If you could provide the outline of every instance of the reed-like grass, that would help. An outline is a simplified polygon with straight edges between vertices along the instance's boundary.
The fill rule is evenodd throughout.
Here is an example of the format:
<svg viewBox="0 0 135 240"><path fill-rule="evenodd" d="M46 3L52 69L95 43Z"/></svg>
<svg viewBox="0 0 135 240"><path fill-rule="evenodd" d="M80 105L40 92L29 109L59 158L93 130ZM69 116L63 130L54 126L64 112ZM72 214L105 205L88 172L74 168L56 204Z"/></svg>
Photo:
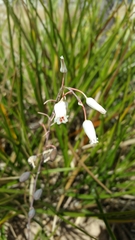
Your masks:
<svg viewBox="0 0 135 240"><path fill-rule="evenodd" d="M92 110L87 109L88 118L93 121L100 142L93 148L87 147L88 141L82 129L83 115L80 107L73 96L68 96L69 108L69 124L58 126L54 124L51 128L51 135L50 142L58 147L58 155L56 161L52 164L44 164L37 185L43 188L42 200L35 205L37 213L34 219L41 226L41 230L36 234L35 239L49 239L49 236L42 235L42 229L47 228L43 224L44 213L49 217L57 215L61 220L75 228L79 228L72 221L71 217L77 219L80 215L88 218L92 216L103 219L111 239L118 239L111 227L111 223L123 223L123 216L125 216L125 222L132 222L135 212L129 205L127 209L122 205L116 209L111 206L112 199L118 201L126 196L129 201L135 197L135 185L134 181L135 169L135 130L134 126L135 118L134 102L135 72L134 62L135 56L133 4L123 1L112 9L107 4L102 8L103 2L98 0L76 1L72 3L67 0L61 2L49 0L45 4L43 0L10 3L8 0L4 0L3 10L5 14L0 23L0 101L0 207L0 222L2 239L6 239L6 223L15 216L23 215L27 218L29 203L29 187L32 181L23 185L18 182L19 176L25 171L32 170L27 161L29 156L43 151L44 143L44 133L42 128L38 123L42 120L46 125L47 119L36 112L52 113L53 103L43 104L47 99L55 99L61 85L61 74L59 70L59 57L63 54L68 70L66 81L66 86L78 88L88 96L95 98L108 111L105 117ZM70 197L80 203L82 208L70 210L70 206L64 209L64 204ZM110 213L105 212L104 202L110 203ZM78 229L88 235L83 228Z"/></svg>

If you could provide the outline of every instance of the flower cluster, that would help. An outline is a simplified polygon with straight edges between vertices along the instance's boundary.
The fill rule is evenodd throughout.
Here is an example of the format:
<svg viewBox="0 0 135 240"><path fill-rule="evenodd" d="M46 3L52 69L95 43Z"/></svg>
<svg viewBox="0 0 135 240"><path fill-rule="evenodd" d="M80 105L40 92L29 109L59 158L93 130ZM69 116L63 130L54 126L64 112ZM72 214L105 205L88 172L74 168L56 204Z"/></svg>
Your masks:
<svg viewBox="0 0 135 240"><path fill-rule="evenodd" d="M57 100L53 100L53 99L48 100L43 104L47 104L50 101L55 102L53 111L52 116L53 117L50 117L45 113L38 112L48 117L50 126L56 123L57 124L59 125L63 123L66 124L68 121L69 116L67 115L68 105L67 100L66 102L66 97L68 94L72 94L77 99L79 106L81 106L83 110L84 116L84 120L82 126L84 130L84 131L88 137L91 145L98 143L98 138L97 138L95 129L93 124L92 121L88 120L86 115L86 111L84 105L81 100L76 94L76 92L81 93L81 94L85 99L86 104L91 108L95 110L96 110L102 114L106 114L106 111L97 101L90 97L88 97L80 90L75 88L67 87L64 84L64 77L67 72L67 70L63 56L61 56L60 59L61 66L60 67L60 72L63 74L62 83L60 90L58 94ZM57 150L55 146L51 145L45 147L48 148L49 146L49 149L40 154L31 156L28 159L28 163L34 168L35 168L37 164L37 160L38 156L42 156L43 158L43 162L51 161L55 159L57 152ZM45 125L41 124L43 127L45 131L45 135L48 140L49 132L51 131L47 131Z"/></svg>
<svg viewBox="0 0 135 240"><path fill-rule="evenodd" d="M68 121L67 110L67 103L65 101L61 100L59 102L54 105L54 107L55 117L54 122L58 124L65 123ZM93 124L90 120L85 119L82 125L84 130L90 141L90 144L96 144L98 141L95 130ZM92 98L87 98L86 96L86 101L87 105L103 114L107 113L106 112L106 110ZM82 107L82 104L78 104L81 105Z"/></svg>
<svg viewBox="0 0 135 240"><path fill-rule="evenodd" d="M63 93L64 96L68 94L69 93L71 93L77 98L78 102L79 105L82 106L84 113L84 117L85 119L82 125L84 130L90 141L91 146L92 145L97 143L98 141L94 127L93 123L89 120L87 120L86 115L86 111L84 106L82 102L75 93L75 91L79 92L85 97L86 103L87 105L93 109L98 111L102 114L106 114L106 111L97 101L90 97L87 97L81 90L73 88L67 87L62 87L69 90L69 92L65 93ZM54 105L54 110L55 116L54 123L60 124L62 123L66 123L68 122L67 107L67 102L62 98L61 100ZM65 73L67 72L67 68L66 68L63 56L61 56L60 59L61 59L61 63L60 72Z"/></svg>

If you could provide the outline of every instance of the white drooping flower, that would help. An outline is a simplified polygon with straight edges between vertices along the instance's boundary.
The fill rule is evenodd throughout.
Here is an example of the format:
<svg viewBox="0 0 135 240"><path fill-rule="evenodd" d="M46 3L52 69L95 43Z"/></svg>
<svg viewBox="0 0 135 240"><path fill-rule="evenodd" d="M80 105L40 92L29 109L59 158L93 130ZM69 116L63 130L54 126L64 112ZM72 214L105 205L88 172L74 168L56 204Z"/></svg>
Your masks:
<svg viewBox="0 0 135 240"><path fill-rule="evenodd" d="M55 122L58 124L64 123L68 122L67 109L67 103L64 101L62 100L60 101L54 105L55 118L54 121Z"/></svg>
<svg viewBox="0 0 135 240"><path fill-rule="evenodd" d="M64 57L62 55L60 58L61 64L60 68L60 72L65 73L67 72L67 69L64 61Z"/></svg>
<svg viewBox="0 0 135 240"><path fill-rule="evenodd" d="M36 159L37 161L37 156L35 155L33 155L28 158L28 163L32 165L33 168L37 167L35 165L35 163Z"/></svg>
<svg viewBox="0 0 135 240"><path fill-rule="evenodd" d="M106 112L106 111L101 105L96 102L97 101L92 98L86 98L86 102L88 106L98 111L103 114L107 113Z"/></svg>
<svg viewBox="0 0 135 240"><path fill-rule="evenodd" d="M98 143L98 138L97 140L95 129L93 123L89 120L85 120L83 123L83 128L90 141L91 146L92 145Z"/></svg>

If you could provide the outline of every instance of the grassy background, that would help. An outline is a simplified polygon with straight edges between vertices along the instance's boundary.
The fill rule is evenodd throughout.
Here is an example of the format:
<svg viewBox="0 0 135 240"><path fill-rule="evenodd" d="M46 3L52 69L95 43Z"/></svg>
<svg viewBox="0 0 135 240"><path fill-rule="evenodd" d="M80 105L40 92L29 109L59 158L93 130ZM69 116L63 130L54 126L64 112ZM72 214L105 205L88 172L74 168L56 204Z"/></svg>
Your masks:
<svg viewBox="0 0 135 240"><path fill-rule="evenodd" d="M110 202L115 199L119 203L121 198L126 198L128 202L135 197L135 185L134 181L135 169L135 152L134 147L135 139L134 116L135 74L134 62L135 56L133 4L128 4L124 1L115 5L111 11L109 5L103 6L103 2L98 0L77 1L73 4L66 0L61 4L57 1L47 1L46 5L42 0L33 2L29 1L21 4L17 2L12 4L5 0L1 10L5 12L4 18L1 14L0 29L0 108L0 211L1 237L6 240L6 223L15 216L23 215L27 217L29 205L29 188L31 181L22 185L17 180L24 171L32 170L27 161L28 157L43 150L44 143L43 130L38 123L42 120L46 125L46 119L36 113L40 110L50 115L53 108L52 102L44 106L43 102L49 99L55 99L61 84L61 74L59 70L59 57L63 54L68 70L66 81L66 86L78 88L90 97L96 98L101 105L107 110L107 116L102 116L95 111L87 110L88 118L93 121L100 142L93 148L83 147L89 142L82 130L83 114L75 99L71 96L67 98L69 105L69 124L52 127L50 142L58 147L58 155L55 163L43 165L37 186L43 188L42 201L37 202L35 207L37 212L35 219L43 229L43 213L52 218L56 213L62 221L67 221L67 216L77 218L82 215L87 217L94 216L103 219L111 239L117 239L109 223L123 223L123 217L126 223L133 222L134 211L131 206L125 207L125 202L116 209ZM65 210L62 204L70 198L80 203L82 207L71 211L69 205ZM95 177L111 191L111 195L96 181ZM111 213L107 214L104 205L107 201ZM42 230L37 234L41 237Z"/></svg>

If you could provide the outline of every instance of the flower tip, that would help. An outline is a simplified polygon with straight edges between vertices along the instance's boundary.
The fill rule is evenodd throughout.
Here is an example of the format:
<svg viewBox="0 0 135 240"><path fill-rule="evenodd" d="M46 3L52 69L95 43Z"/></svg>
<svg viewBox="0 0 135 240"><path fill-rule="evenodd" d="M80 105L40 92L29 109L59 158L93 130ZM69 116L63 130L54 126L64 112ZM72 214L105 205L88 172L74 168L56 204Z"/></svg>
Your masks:
<svg viewBox="0 0 135 240"><path fill-rule="evenodd" d="M101 112L102 114L106 114L108 112L103 108Z"/></svg>
<svg viewBox="0 0 135 240"><path fill-rule="evenodd" d="M93 140L90 140L90 144L93 146L98 143L98 138L97 138Z"/></svg>

